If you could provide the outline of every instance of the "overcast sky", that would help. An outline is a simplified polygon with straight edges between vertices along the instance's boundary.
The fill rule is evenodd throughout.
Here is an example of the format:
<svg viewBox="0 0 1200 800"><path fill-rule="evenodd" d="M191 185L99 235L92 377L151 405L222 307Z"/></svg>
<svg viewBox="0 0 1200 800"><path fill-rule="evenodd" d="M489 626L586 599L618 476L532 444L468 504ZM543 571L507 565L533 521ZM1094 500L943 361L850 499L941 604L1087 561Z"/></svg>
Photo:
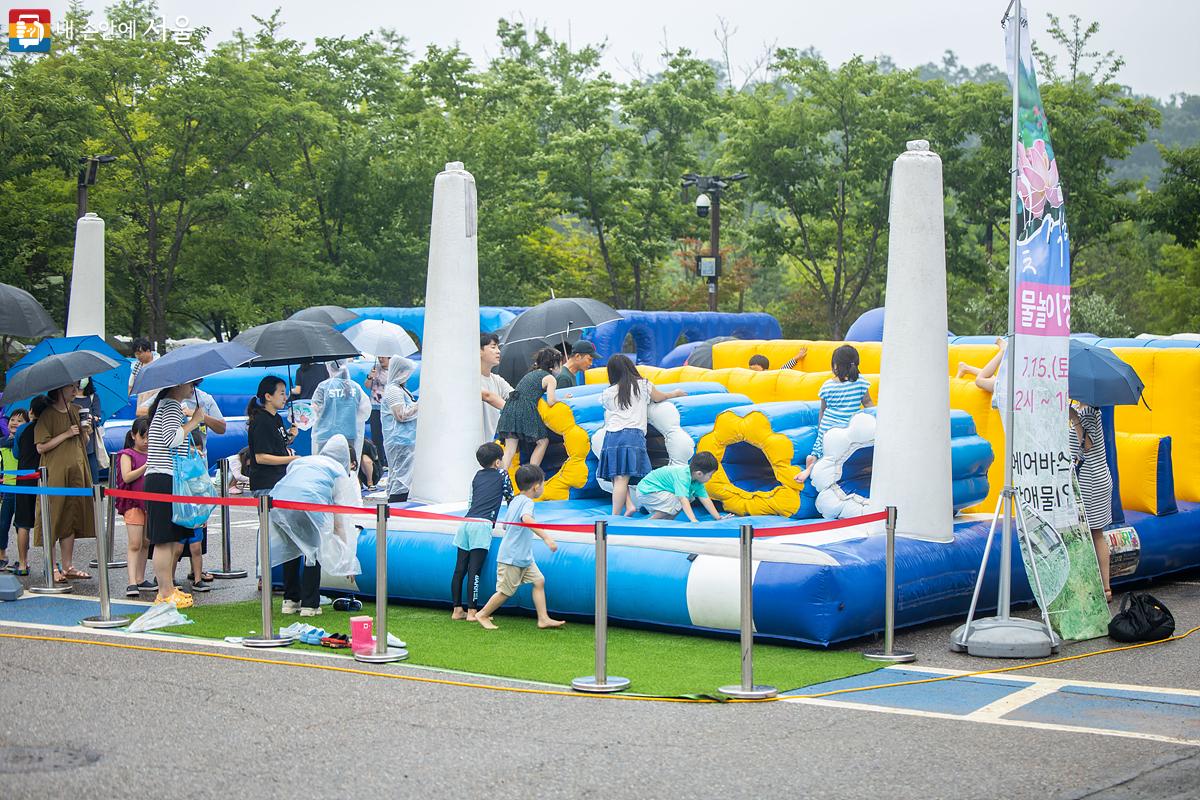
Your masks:
<svg viewBox="0 0 1200 800"><path fill-rule="evenodd" d="M456 42L480 62L496 52L495 23L500 16L539 24L576 44L607 41L606 66L622 80L634 72L639 59L646 72L655 71L664 40L671 49L686 46L702 57L720 58L721 50L713 35L723 17L732 31L730 53L735 72L755 61L768 44L800 48L813 46L828 59L839 63L854 54L889 54L902 68L940 60L944 49L954 49L962 64L1001 63L1004 45L999 24L1007 0L821 0L587 0L500 0L494 3L447 0L396 3L383 0L310 1L252 0L167 0L159 5L168 16L187 15L192 25L212 28L212 41L226 38L236 27L254 28L251 15L265 16L281 5L286 35L308 42L318 36L357 35L366 30L389 26L405 36L418 53L431 43L447 46ZM1200 0L1058 0L1027 4L1035 41L1046 42L1047 10L1064 17L1072 13L1101 24L1097 50L1114 50L1127 61L1118 79L1141 93L1164 98L1175 92L1200 93ZM109 3L86 0L85 5L99 13ZM49 7L60 16L67 3L58 1Z"/></svg>

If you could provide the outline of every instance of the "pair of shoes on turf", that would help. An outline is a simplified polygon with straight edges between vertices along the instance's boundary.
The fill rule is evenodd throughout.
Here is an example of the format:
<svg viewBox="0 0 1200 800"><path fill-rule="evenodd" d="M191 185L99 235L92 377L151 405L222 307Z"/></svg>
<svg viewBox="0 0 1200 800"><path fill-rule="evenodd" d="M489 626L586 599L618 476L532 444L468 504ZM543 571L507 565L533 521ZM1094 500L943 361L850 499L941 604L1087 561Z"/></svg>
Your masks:
<svg viewBox="0 0 1200 800"><path fill-rule="evenodd" d="M319 615L323 612L320 607L314 608L303 607L299 601L294 601L286 599L282 601L281 612L284 615L292 615L298 613L303 617L311 617Z"/></svg>
<svg viewBox="0 0 1200 800"><path fill-rule="evenodd" d="M362 610L362 602L356 598L346 597L341 597L334 600L332 605L333 611L346 612L354 612Z"/></svg>
<svg viewBox="0 0 1200 800"><path fill-rule="evenodd" d="M281 637L292 638L301 643L317 646L321 645L321 639L329 634L324 630L305 623L297 622L289 626L280 628L279 633Z"/></svg>

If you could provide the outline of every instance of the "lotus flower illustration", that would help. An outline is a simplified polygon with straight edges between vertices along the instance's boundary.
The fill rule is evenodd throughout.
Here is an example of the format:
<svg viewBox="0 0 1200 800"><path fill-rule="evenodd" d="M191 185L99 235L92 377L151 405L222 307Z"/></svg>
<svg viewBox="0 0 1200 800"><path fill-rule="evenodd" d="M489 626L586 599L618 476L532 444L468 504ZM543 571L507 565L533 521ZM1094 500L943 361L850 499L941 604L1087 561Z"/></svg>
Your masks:
<svg viewBox="0 0 1200 800"><path fill-rule="evenodd" d="M1021 142L1017 143L1017 163L1018 171L1017 190L1022 203L1035 219L1043 215L1047 203L1053 208L1059 208L1063 202L1063 194L1060 186L1056 160L1049 157L1044 139L1037 139L1030 148L1025 148Z"/></svg>

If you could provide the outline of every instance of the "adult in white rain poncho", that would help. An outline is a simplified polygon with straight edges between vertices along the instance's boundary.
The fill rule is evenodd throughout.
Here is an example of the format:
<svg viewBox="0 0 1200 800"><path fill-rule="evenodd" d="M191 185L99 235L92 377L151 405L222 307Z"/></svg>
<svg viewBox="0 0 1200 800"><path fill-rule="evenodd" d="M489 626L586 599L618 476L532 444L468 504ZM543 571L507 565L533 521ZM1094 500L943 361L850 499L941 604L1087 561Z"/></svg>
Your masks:
<svg viewBox="0 0 1200 800"><path fill-rule="evenodd" d="M315 390L311 400L314 417L312 433L312 453L319 453L324 443L330 440L333 435L341 433L353 447L354 461L356 465L362 452L364 437L364 426L371 414L371 400L364 390L350 378L344 361L326 362L331 377L321 382Z"/></svg>
<svg viewBox="0 0 1200 800"><path fill-rule="evenodd" d="M284 613L300 612L306 616L319 614L319 588L321 569L333 575L356 575L362 571L356 556L357 534L346 515L275 507L271 510L269 540L272 566L283 564L284 588ZM286 473L268 493L273 500L328 505L360 506L361 500L357 478L351 472L350 446L344 436L335 433L323 446L318 455L298 458L289 464ZM301 575L301 560L305 566Z"/></svg>
<svg viewBox="0 0 1200 800"><path fill-rule="evenodd" d="M411 483L416 435L417 402L405 385L415 370L417 364L406 358L397 356L391 358L381 403L382 430L388 469L388 502L401 502L408 499Z"/></svg>

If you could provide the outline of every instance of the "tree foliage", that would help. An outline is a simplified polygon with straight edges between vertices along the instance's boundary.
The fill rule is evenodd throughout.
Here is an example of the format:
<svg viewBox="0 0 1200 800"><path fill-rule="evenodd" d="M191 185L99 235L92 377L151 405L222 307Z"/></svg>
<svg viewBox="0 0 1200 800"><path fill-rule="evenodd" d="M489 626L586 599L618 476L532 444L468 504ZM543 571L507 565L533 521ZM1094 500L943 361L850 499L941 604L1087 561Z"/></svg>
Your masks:
<svg viewBox="0 0 1200 800"><path fill-rule="evenodd" d="M57 37L49 56L0 55L0 279L30 288L61 320L67 299L75 214L75 176L81 155L112 154L88 199L106 221L110 327L133 334L226 336L313 303L411 305L423 303L432 181L447 161L463 161L478 182L481 298L495 305L530 305L556 294L590 295L626 307L703 309L707 296L691 265L707 243L707 225L678 194L682 173L749 172L723 199L721 308L775 312L790 335L840 336L859 312L883 302L891 163L910 139L927 139L943 159L951 328L1002 333L1007 261L1010 98L1004 73L992 65L970 68L948 51L940 63L903 71L885 57L830 63L815 52L780 47L748 69L737 86L728 52L715 64L684 50L663 52L655 70L622 82L603 68L604 44L564 42L536 26L501 19L494 58L478 64L456 47L430 46L418 54L393 30L296 42L278 10L214 44L202 28L181 39ZM1042 92L1067 198L1080 319L1115 330L1195 328L1200 169L1196 98L1178 97L1165 104L1134 96L1118 83L1120 57L1095 48L1096 24L1052 17L1040 51ZM105 12L112 22L145 20L160 13L152 0L122 0ZM1161 142L1162 171L1146 183L1144 159L1150 136ZM91 13L74 2L66 14L78 31Z"/></svg>

